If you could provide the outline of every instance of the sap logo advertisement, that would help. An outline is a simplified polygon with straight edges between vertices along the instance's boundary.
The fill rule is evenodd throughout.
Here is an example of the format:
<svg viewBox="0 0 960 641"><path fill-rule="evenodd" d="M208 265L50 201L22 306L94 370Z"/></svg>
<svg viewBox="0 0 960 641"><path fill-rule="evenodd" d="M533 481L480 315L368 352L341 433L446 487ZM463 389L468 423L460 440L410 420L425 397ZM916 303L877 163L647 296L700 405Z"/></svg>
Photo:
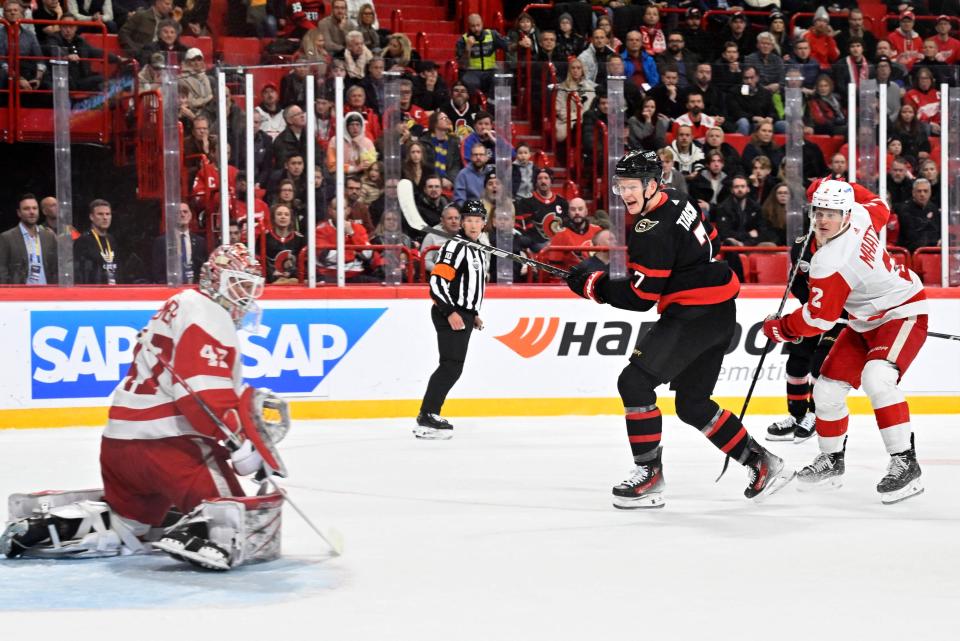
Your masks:
<svg viewBox="0 0 960 641"><path fill-rule="evenodd" d="M125 374L132 359L137 333L150 319L155 310L76 311L34 311L30 314L32 393L33 399L107 398ZM256 334L240 333L245 379L251 385L268 387L279 393L311 393L361 339L385 312L386 308L339 309L266 309Z"/></svg>

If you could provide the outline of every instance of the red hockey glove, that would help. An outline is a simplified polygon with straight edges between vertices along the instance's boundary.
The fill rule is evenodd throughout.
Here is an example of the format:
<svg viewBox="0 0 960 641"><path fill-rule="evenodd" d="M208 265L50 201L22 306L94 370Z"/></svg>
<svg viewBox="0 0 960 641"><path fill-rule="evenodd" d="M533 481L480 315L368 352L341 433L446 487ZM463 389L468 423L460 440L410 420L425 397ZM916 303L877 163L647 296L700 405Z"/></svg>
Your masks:
<svg viewBox="0 0 960 641"><path fill-rule="evenodd" d="M800 337L794 337L787 332L784 326L784 319L770 316L766 318L763 324L762 330L765 336L772 341L778 343L787 342L798 343L803 339Z"/></svg>

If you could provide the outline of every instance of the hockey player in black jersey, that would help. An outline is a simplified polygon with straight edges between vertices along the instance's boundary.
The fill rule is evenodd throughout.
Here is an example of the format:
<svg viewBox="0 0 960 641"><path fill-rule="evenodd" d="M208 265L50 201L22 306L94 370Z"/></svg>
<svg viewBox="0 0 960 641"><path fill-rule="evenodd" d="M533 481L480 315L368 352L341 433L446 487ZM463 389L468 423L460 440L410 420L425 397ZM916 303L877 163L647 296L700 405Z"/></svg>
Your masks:
<svg viewBox="0 0 960 641"><path fill-rule="evenodd" d="M775 422L767 428L766 440L803 442L815 435L815 408L812 396L812 387L819 375L821 366L844 326L838 323L830 330L823 334L804 338L798 343L787 343L785 347L788 354L786 369L787 380L786 387L789 416ZM816 238L812 238L801 256L805 238L801 235L790 250L791 264L801 263L791 286L791 292L802 304L807 302L809 295L809 282L808 275L812 258L817 248ZM845 311L841 317L847 318Z"/></svg>
<svg viewBox="0 0 960 641"><path fill-rule="evenodd" d="M751 437L735 415L711 400L725 353L735 331L735 299L739 291L739 282L726 263L713 261L712 239L717 234L695 204L673 189L661 189L662 163L655 152L629 151L617 164L614 188L636 221L627 238L628 279L612 280L606 272L574 268L567 282L573 291L584 298L628 310L645 311L656 305L661 317L638 344L617 382L625 410L627 430L635 466L630 476L613 489L613 506L624 509L662 507L664 486L660 444L662 420L655 389L668 382L674 391L677 417L700 430L721 451L747 467L749 483L744 493L748 499L775 493L795 476L795 472Z"/></svg>

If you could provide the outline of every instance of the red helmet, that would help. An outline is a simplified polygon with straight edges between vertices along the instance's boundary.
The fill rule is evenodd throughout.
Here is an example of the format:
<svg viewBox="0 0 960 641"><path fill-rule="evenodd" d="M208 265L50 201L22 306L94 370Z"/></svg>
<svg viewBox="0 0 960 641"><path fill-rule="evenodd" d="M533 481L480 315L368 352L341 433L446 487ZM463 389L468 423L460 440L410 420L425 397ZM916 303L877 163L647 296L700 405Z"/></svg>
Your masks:
<svg viewBox="0 0 960 641"><path fill-rule="evenodd" d="M256 301L263 293L264 281L260 264L243 244L221 245L213 251L200 269L199 286L200 291L223 306L230 313L231 317L238 326L247 313L259 310Z"/></svg>

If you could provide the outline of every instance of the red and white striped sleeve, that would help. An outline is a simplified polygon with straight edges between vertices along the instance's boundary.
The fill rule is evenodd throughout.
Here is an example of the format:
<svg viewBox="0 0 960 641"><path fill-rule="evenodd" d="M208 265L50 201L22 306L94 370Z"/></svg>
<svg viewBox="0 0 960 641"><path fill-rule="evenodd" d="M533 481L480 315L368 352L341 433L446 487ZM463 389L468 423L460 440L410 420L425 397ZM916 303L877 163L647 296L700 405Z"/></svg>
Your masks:
<svg viewBox="0 0 960 641"><path fill-rule="evenodd" d="M870 216L872 226L877 233L885 227L890 215L890 211L884 200L860 184L852 183L855 201L862 206L863 206Z"/></svg>

